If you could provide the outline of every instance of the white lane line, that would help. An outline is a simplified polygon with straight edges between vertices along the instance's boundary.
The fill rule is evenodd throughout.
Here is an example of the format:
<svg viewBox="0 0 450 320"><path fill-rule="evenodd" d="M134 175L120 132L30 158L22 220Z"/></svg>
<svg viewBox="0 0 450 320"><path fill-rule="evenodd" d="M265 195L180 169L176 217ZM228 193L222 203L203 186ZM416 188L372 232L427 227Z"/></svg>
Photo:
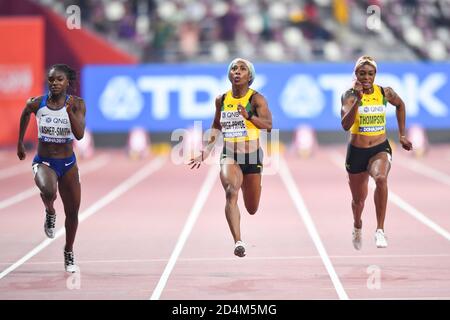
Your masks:
<svg viewBox="0 0 450 320"><path fill-rule="evenodd" d="M445 238L450 242L450 233L442 227L429 218L423 213L418 210L409 204L396 194L389 190L389 200L395 204L403 210L431 229ZM375 184L372 180L369 184L374 191L375 188Z"/></svg>
<svg viewBox="0 0 450 320"><path fill-rule="evenodd" d="M0 180L2 180L11 177L28 172L31 172L31 166L27 164L21 163L20 164L6 168L0 169Z"/></svg>
<svg viewBox="0 0 450 320"><path fill-rule="evenodd" d="M329 257L321 240L317 230L301 194L300 193L285 160L280 156L280 175L292 200L293 201L300 216L303 221L312 240L322 260L331 279L339 298L347 301L349 298L341 282L338 277Z"/></svg>
<svg viewBox="0 0 450 320"><path fill-rule="evenodd" d="M112 155L108 154L103 154L91 160L84 162L78 164L79 168L80 174L87 173L94 171L102 167L108 163Z"/></svg>
<svg viewBox="0 0 450 320"><path fill-rule="evenodd" d="M440 182L445 185L450 186L450 176L446 173L433 168L416 160L408 159L406 157L402 157L401 161L398 162L398 164L411 170L417 173Z"/></svg>
<svg viewBox="0 0 450 320"><path fill-rule="evenodd" d="M0 210L1 210L8 207L27 199L39 193L38 189L34 186L13 196L8 198L1 201L0 202Z"/></svg>
<svg viewBox="0 0 450 320"><path fill-rule="evenodd" d="M25 200L35 195L39 194L39 189L35 186L32 187L21 192L15 195L0 201L0 210L11 206L15 204ZM110 156L108 155L102 155L82 165L82 168L80 168L80 176L82 179L82 174L86 174L97 170L108 163ZM32 173L31 167L27 169L29 169L30 175L31 177Z"/></svg>
<svg viewBox="0 0 450 320"><path fill-rule="evenodd" d="M165 268L149 300L158 300L160 297L164 288L181 252L204 205L219 175L219 166L213 165L209 170L207 177L204 181L191 210L173 251Z"/></svg>
<svg viewBox="0 0 450 320"><path fill-rule="evenodd" d="M389 191L388 200L393 203L420 222L428 227L446 239L450 241L450 233L442 227L429 218L423 213L418 210L408 203L390 189ZM329 154L332 162L340 168L343 169L344 157L337 152L333 152ZM369 181L369 187L373 190L375 190L375 184L371 178Z"/></svg>
<svg viewBox="0 0 450 320"><path fill-rule="evenodd" d="M106 195L90 206L79 215L79 223L81 223L95 213L128 191L136 185L145 179L150 175L162 167L166 161L166 157L158 157L152 161L116 187ZM56 232L54 239L46 239L20 259L12 265L0 273L0 280L19 267L31 258L37 254L57 239L65 234L65 228L63 227Z"/></svg>
<svg viewBox="0 0 450 320"><path fill-rule="evenodd" d="M450 254L430 254L428 255L357 255L353 256L347 255L330 255L329 257L333 259L359 259L363 258L374 259L380 259L384 258L391 259L391 258L398 259L408 259L415 258L419 259L430 258L449 258ZM121 263L143 263L166 262L170 259L164 258L154 258L152 259L121 259L99 260L76 260L80 264L97 264L95 263L103 264L114 263L112 264ZM257 257L246 257L246 260L260 261L275 260L308 260L321 259L320 255L315 255L311 256L280 256L276 257L272 256L267 257L263 256ZM205 262L228 261L236 261L236 257L217 257L215 258L205 257L203 258L178 258L177 262ZM61 261L42 261L30 262L26 265L42 265L61 264ZM15 262L0 262L0 265L9 265Z"/></svg>

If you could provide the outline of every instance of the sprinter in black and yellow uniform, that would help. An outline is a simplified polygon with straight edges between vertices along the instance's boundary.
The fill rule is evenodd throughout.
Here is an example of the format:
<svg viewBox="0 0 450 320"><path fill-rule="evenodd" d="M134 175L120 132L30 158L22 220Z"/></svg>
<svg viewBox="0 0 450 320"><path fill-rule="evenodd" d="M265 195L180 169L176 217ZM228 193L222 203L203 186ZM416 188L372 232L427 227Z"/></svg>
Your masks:
<svg viewBox="0 0 450 320"><path fill-rule="evenodd" d="M255 77L255 71L252 63L244 59L238 58L231 62L228 68L228 76L233 88L215 99L216 111L212 126L212 133L207 145L198 157L191 160L192 168L197 167L209 156L219 136L223 135L224 145L221 157L221 168L220 177L226 196L225 215L234 240L234 255L241 257L245 256L245 243L241 240L240 225L240 212L237 204L239 191L241 188L246 209L252 215L256 213L259 205L261 193L261 176L263 164L263 154L259 144L260 129L271 130L272 126L272 117L265 98L257 92L249 88Z"/></svg>
<svg viewBox="0 0 450 320"><path fill-rule="evenodd" d="M384 224L388 194L387 179L391 165L392 151L386 136L386 113L387 101L395 106L399 133L399 141L405 150L412 150L412 144L405 135L405 105L401 98L389 87L383 88L373 83L377 70L377 65L373 58L368 56L362 56L357 60L354 70L356 78L352 88L344 93L342 97L341 122L343 129L351 132L347 153L345 166L348 173L349 184L352 195L352 208L354 220L352 239L355 249L360 250L362 245L362 222L361 217L368 191L368 180L370 175L374 180L376 184L374 196L377 220L377 228L375 234L375 243L378 248L384 248L388 246L384 232Z"/></svg>

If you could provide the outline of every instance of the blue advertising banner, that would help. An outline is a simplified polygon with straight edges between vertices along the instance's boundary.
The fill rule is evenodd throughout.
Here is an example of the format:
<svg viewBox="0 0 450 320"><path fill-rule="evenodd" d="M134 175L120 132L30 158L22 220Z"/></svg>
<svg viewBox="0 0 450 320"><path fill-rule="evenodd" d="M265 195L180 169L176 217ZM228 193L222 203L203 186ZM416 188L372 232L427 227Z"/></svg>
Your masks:
<svg viewBox="0 0 450 320"><path fill-rule="evenodd" d="M227 77L227 64L154 64L131 66L88 66L83 69L82 94L87 106L87 126L94 132L126 132L135 127L142 127L151 131L171 131L178 128L192 127L195 121L201 121L204 129L209 128L215 111L214 99L232 87ZM256 77L251 87L264 95L267 100L273 116L273 127L282 130L292 130L301 124L307 124L318 130L341 130L340 121L340 98L343 92L351 86L353 65L348 63L342 64L329 63L301 64L255 64ZM450 129L450 63L379 63L375 82L383 87L391 86L405 102L407 114L407 126L416 122L429 129ZM389 104L387 118L388 129L398 128L395 116L395 108Z"/></svg>

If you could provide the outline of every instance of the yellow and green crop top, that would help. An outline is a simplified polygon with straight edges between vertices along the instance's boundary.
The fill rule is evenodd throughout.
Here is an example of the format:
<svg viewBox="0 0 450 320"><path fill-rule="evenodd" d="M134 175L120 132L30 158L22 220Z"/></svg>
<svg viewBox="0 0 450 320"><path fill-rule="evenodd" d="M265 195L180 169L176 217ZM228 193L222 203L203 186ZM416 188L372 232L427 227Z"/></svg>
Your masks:
<svg viewBox="0 0 450 320"><path fill-rule="evenodd" d="M220 123L222 128L222 133L224 137L224 141L240 142L243 141L257 140L260 134L259 130L252 122L245 119L239 112L237 108L239 104L245 107L248 113L251 109L250 98L256 92L250 88L242 98L234 98L231 90L225 93L222 104L221 109Z"/></svg>
<svg viewBox="0 0 450 320"><path fill-rule="evenodd" d="M374 91L370 94L363 94L362 98L355 117L355 121L349 131L353 134L358 134L368 136L373 136L385 134L386 130L386 111L387 101L384 95L383 89L379 86L374 84L373 87Z"/></svg>

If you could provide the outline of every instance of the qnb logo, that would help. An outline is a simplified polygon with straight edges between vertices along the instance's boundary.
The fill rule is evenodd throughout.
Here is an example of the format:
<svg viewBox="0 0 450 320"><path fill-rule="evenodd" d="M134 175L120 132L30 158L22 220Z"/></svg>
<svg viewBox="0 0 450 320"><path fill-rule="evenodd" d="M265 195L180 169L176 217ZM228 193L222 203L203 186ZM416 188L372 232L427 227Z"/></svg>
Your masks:
<svg viewBox="0 0 450 320"><path fill-rule="evenodd" d="M55 124L68 124L68 119L64 118L53 118L52 122Z"/></svg>
<svg viewBox="0 0 450 320"><path fill-rule="evenodd" d="M58 118L46 117L45 120L46 123L61 124L68 124L69 122L67 118Z"/></svg>
<svg viewBox="0 0 450 320"><path fill-rule="evenodd" d="M359 111L365 113L381 113L385 112L385 107L383 106L364 106L360 107Z"/></svg>
<svg viewBox="0 0 450 320"><path fill-rule="evenodd" d="M374 290L374 289L378 290L381 289L381 270L379 266L375 265L371 265L367 267L366 271L369 275L369 276L366 283L369 290Z"/></svg>
<svg viewBox="0 0 450 320"><path fill-rule="evenodd" d="M240 116L240 113L237 111L233 112L222 112L222 118L235 118Z"/></svg>
<svg viewBox="0 0 450 320"><path fill-rule="evenodd" d="M384 107L382 106L374 106L370 108L370 111L373 112L382 112L384 111Z"/></svg>

